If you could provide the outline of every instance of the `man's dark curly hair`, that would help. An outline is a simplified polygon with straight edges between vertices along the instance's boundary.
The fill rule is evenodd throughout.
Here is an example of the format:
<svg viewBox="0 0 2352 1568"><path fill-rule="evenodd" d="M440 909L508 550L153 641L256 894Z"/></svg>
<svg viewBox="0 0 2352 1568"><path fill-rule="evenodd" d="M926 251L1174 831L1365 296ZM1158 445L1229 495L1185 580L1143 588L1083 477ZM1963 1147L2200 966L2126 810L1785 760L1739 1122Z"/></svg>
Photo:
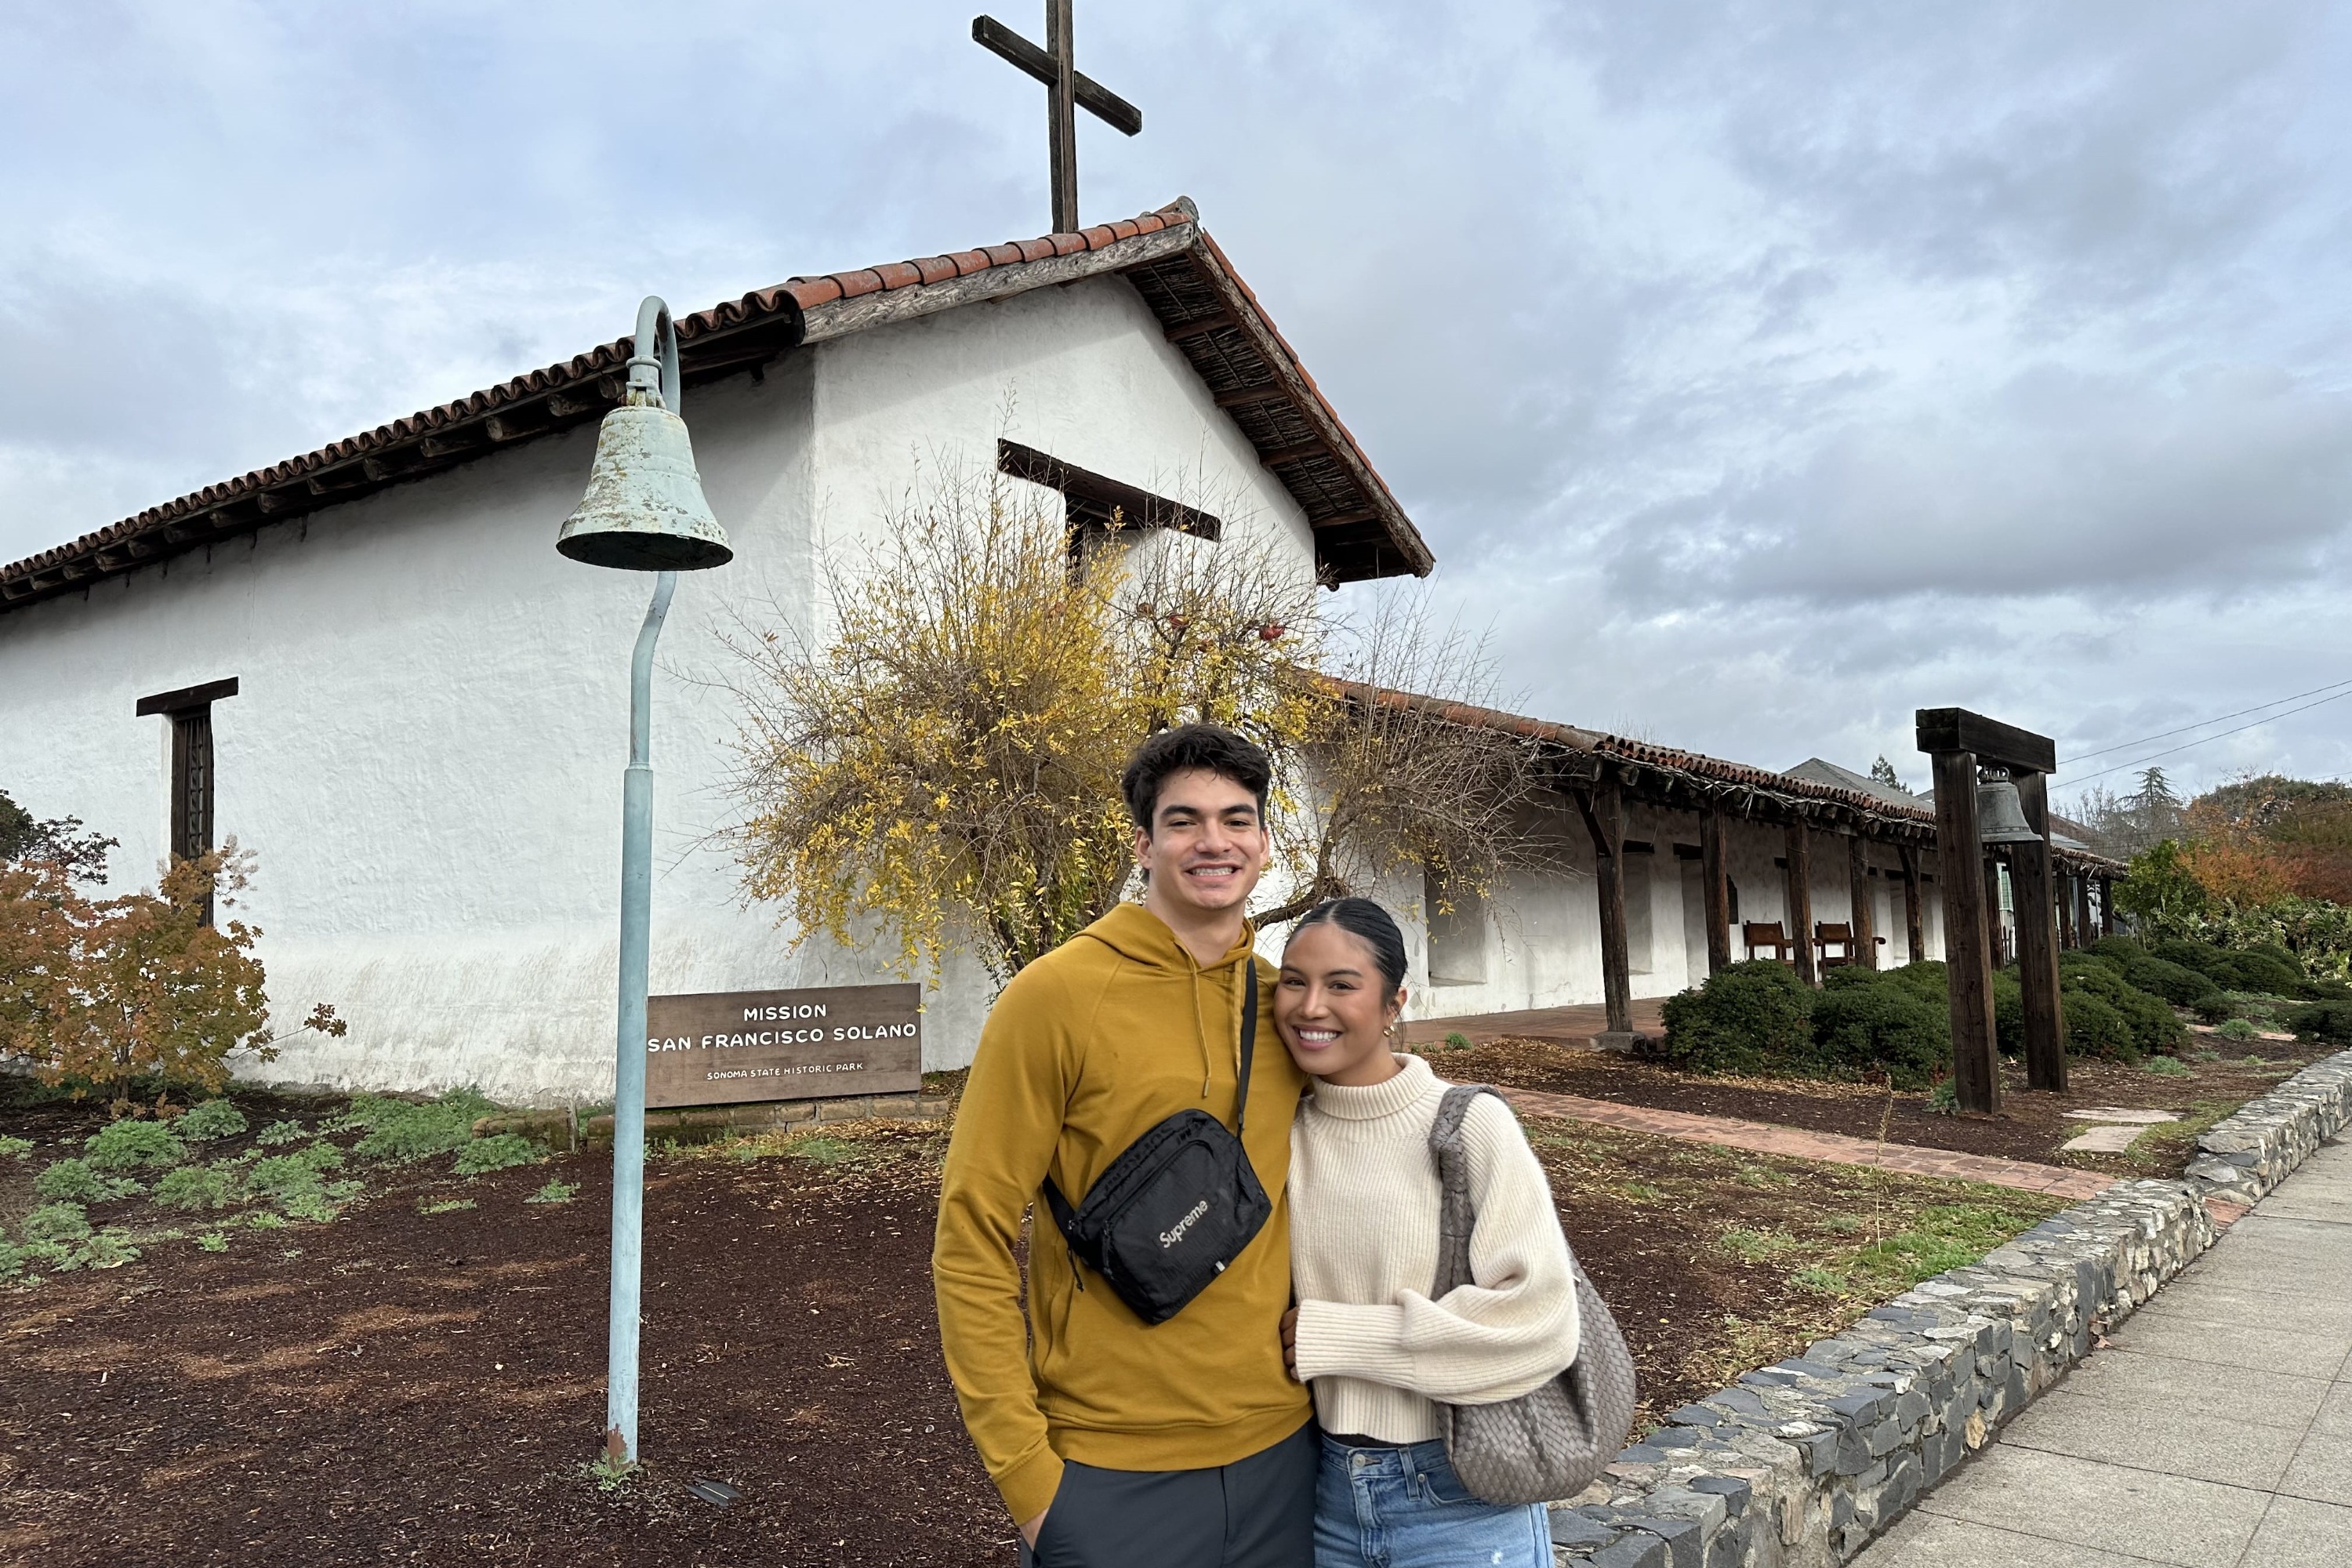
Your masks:
<svg viewBox="0 0 2352 1568"><path fill-rule="evenodd" d="M1149 836L1161 787L1169 774L1189 770L1207 770L1243 786L1255 795L1261 817L1265 815L1273 768L1265 750L1229 729L1209 723L1192 723L1164 731L1147 740L1131 756L1121 776L1121 789L1132 820Z"/></svg>

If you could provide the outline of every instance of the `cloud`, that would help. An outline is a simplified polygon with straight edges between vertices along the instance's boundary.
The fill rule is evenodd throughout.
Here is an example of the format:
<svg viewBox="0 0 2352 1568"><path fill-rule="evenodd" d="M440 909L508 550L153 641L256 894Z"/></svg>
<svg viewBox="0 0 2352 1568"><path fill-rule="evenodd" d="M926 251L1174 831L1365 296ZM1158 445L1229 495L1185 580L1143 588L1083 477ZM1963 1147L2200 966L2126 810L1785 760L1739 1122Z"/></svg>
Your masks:
<svg viewBox="0 0 2352 1568"><path fill-rule="evenodd" d="M1728 473L1714 489L1643 510L1612 531L1606 557L1619 592L1726 604L1759 597L1857 604L1921 594L2030 598L2097 591L2244 590L2259 580L2320 567L2352 522L2352 395L2298 381L2274 367L2215 367L2185 374L2174 387L2045 365L2029 367L1985 397L1885 422L1858 421L1830 433L1794 468L1760 474Z"/></svg>
<svg viewBox="0 0 2352 1568"><path fill-rule="evenodd" d="M1729 0L1424 5L1395 0L1181 1L1169 6L1080 8L1080 64L1145 110L1139 139L1081 123L1082 199L1088 216L1131 213L1187 191L1438 549L1440 599L1495 630L1510 683L1536 710L1767 763L1901 752L1916 706L1977 705L2090 750L2352 671L2345 524L2352 501L2347 139L2352 21L2314 0L2234 10L2171 0L1932 9ZM1041 90L968 40L970 7L912 0L888 16L683 0L658 19L618 0L488 7L431 0L388 12L220 0L13 11L2 21L0 311L13 371L0 395L0 559L43 548L163 500L616 337L649 289L689 310L787 276L1037 232L1045 209ZM2325 710L2182 759L2184 777L2263 759L2337 773L2352 761Z"/></svg>

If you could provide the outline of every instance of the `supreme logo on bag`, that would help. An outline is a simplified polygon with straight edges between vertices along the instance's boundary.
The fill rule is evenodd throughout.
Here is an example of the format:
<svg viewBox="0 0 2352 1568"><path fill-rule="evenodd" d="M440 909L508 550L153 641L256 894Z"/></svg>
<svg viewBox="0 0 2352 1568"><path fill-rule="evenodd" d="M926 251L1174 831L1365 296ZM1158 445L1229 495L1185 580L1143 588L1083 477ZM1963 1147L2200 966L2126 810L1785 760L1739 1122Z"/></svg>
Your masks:
<svg viewBox="0 0 2352 1568"><path fill-rule="evenodd" d="M1175 1246L1182 1241L1187 1232L1209 1211L1209 1202L1204 1198L1195 1204L1192 1209L1170 1229L1160 1234L1160 1240L1163 1249Z"/></svg>
<svg viewBox="0 0 2352 1568"><path fill-rule="evenodd" d="M1094 1269L1146 1325L1165 1322L1209 1286L1248 1245L1271 1216L1272 1204L1252 1168L1241 1136L1246 1115L1257 1012L1256 970L1254 959L1245 968L1240 1058L1234 1127L1229 1131L1213 1116L1197 1107L1181 1110L1150 1128L1109 1164L1075 1210L1050 1176L1042 1184L1042 1193L1074 1260Z"/></svg>

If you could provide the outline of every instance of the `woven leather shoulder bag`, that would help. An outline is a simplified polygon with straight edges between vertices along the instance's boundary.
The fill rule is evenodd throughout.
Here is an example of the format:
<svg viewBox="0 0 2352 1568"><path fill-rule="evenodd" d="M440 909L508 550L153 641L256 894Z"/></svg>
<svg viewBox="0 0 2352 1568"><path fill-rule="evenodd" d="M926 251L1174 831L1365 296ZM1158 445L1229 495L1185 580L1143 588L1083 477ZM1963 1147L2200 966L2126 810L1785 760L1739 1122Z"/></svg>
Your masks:
<svg viewBox="0 0 2352 1568"><path fill-rule="evenodd" d="M1492 1405L1437 1405L1449 1460L1464 1486L1479 1498L1496 1504L1525 1504L1562 1500L1581 1491L1616 1458L1630 1430L1637 1398L1633 1360L1616 1321L1579 1264L1572 1265L1580 1327L1576 1362L1545 1384L1520 1397ZM1461 1124L1471 1105L1481 1094L1500 1094L1489 1086L1449 1087L1428 1137L1442 1187L1439 1259L1431 1299L1440 1300L1459 1286L1473 1283L1469 1243L1475 1221Z"/></svg>

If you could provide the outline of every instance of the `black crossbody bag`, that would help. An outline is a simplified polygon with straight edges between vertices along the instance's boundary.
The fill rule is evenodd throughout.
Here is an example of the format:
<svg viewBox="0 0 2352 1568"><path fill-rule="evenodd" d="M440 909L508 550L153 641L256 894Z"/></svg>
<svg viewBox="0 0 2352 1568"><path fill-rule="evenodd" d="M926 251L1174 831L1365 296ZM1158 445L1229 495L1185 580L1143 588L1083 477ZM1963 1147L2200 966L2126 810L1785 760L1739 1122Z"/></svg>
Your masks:
<svg viewBox="0 0 2352 1568"><path fill-rule="evenodd" d="M1272 1205L1242 1142L1253 1061L1257 1014L1256 964L1247 962L1234 1127L1231 1131L1205 1110L1187 1108L1150 1128L1111 1163L1075 1210L1049 1176L1041 1189L1074 1259L1094 1269L1144 1322L1154 1326L1176 1315L1215 1279L1255 1237L1271 1215Z"/></svg>

